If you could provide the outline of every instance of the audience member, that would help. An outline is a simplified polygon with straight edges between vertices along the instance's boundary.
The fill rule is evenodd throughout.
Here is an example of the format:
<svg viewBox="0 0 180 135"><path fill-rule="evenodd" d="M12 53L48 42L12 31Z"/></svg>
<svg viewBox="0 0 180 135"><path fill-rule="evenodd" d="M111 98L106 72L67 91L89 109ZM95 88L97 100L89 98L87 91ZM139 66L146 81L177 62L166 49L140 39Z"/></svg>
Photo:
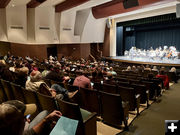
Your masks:
<svg viewBox="0 0 180 135"><path fill-rule="evenodd" d="M34 118L32 122L30 122L29 119L27 123L26 121L26 115L34 113L36 110L36 105L34 104L29 104L25 105L25 104L17 100L11 100L0 104L0 131L2 135L43 135L47 135L50 133L51 129L50 125L58 120L61 116L62 115L60 111L55 111L51 113L50 112L49 116L47 111L45 111L41 113L36 117ZM26 130L25 128L25 124L27 124L26 126Z"/></svg>
<svg viewBox="0 0 180 135"><path fill-rule="evenodd" d="M87 73L83 73L85 74L83 76L81 72L77 72L77 76L74 81L73 86L77 86L83 88L91 88L91 82L89 78L87 78Z"/></svg>
<svg viewBox="0 0 180 135"><path fill-rule="evenodd" d="M164 70L159 71L161 72L155 77L160 78L162 78L165 89L169 89L169 80L167 74L166 76Z"/></svg>

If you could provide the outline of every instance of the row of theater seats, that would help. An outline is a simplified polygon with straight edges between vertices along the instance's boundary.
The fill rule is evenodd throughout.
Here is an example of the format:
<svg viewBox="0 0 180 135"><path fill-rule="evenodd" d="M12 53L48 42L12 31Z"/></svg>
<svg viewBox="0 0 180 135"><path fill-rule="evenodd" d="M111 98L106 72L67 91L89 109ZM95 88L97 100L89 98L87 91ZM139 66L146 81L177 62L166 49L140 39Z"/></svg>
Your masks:
<svg viewBox="0 0 180 135"><path fill-rule="evenodd" d="M10 82L1 79L0 84L0 101L1 103L8 100L15 100L13 99L19 100L25 103L33 103L37 105L37 110L31 118L35 117L37 114L43 110L47 110L50 112L52 112L54 110L59 110L62 112L63 116L74 119L79 121L78 127L76 133L78 135L95 135L97 134L96 117L96 113L91 113L85 110L80 108L78 104L76 104L60 100L57 99L57 100L50 96L45 95L38 92L32 91L27 90L20 86Z"/></svg>
<svg viewBox="0 0 180 135"><path fill-rule="evenodd" d="M126 119L128 118L128 111L132 111L137 110L137 116L139 113L139 108L140 104L144 104L147 103L147 108L149 105L149 98L152 99L158 96L157 91L158 84L160 83L158 79L149 81L141 78L141 80L136 80L124 78L114 78L115 81L114 84L107 84L107 82L102 84L101 82L95 82L93 88L95 89L81 88L80 87L79 93L70 101L79 104L81 108L83 108L91 112L97 112L98 115L102 117L103 121L103 122L107 123L116 127L120 127L120 122L121 124L122 120L127 127L127 123ZM55 83L56 83L67 89L71 91L74 91L78 89L78 87L70 85L68 85L50 80L45 80L49 85L50 86ZM124 101L123 104L120 102ZM117 119L119 120L117 123ZM46 90L41 90L44 91ZM114 115L109 115L112 114Z"/></svg>
<svg viewBox="0 0 180 135"><path fill-rule="evenodd" d="M0 91L1 102L8 100L16 99L24 102L25 103L37 103L38 109L35 115L41 111L44 110L52 111L56 109L60 109L64 116L74 119L79 120L80 124L79 123L78 134L80 134L79 132L83 132L82 134L91 134L93 135L97 133L96 124L96 113L102 117L103 122L119 128L120 128L123 121L126 130L128 128L127 123L129 112L127 111L132 111L137 110L137 114L139 114L139 109L140 103L149 105L149 94L151 97L158 96L154 86L155 82L151 82L148 80L136 80L124 78L124 80L122 81L123 78L115 78L116 82L115 84L108 84L94 83L94 90L90 89L80 88L70 85L66 85L59 82L55 82L51 80L45 80L50 86L55 83L57 83L62 86L71 91L79 89L79 91L71 101L72 102L68 102L60 100L56 100L50 96L50 94L44 92L44 88L40 87L41 90L38 92L30 91L26 90L20 86L1 79L1 93ZM90 112L97 112L95 113L89 113L84 110L88 110Z"/></svg>

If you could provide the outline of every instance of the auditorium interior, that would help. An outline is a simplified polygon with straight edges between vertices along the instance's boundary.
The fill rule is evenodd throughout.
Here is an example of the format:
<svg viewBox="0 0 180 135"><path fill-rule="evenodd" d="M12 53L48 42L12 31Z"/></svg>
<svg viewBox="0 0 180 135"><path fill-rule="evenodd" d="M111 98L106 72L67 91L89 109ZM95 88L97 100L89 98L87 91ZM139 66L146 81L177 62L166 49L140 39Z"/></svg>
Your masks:
<svg viewBox="0 0 180 135"><path fill-rule="evenodd" d="M49 114L55 110L60 111L64 117L78 121L74 131L65 133L67 127L70 129L72 123L70 122L63 125L64 131L59 131L59 135L62 133L69 135L158 135L170 134L174 132L179 134L180 125L176 125L174 129L167 124L165 120L180 120L180 86L179 82L180 74L180 0L0 0L0 105L10 100L18 100L26 104L36 104L36 111L29 117L32 122L40 112L47 110ZM56 126L51 127L51 131L41 134L43 135L52 133ZM2 129L2 122L0 122L0 129Z"/></svg>

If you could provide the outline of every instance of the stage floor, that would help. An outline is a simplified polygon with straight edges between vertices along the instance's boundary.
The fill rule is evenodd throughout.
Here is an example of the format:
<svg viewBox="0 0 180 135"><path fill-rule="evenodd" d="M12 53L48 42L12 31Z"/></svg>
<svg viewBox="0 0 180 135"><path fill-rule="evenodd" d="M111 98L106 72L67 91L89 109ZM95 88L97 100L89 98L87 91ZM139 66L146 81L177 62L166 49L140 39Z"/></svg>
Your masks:
<svg viewBox="0 0 180 135"><path fill-rule="evenodd" d="M161 59L163 60L156 58L158 59L143 58L124 56L115 56L113 57L105 57L108 59L113 61L117 61L127 63L142 64L149 64L153 65L166 66L180 66L180 59L173 59L175 60L169 59Z"/></svg>

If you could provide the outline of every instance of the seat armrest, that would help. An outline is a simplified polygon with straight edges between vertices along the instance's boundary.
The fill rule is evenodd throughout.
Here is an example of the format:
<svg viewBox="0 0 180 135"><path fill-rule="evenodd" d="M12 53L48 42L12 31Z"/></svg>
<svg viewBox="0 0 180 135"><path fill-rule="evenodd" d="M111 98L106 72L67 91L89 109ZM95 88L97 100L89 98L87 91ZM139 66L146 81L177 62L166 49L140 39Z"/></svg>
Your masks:
<svg viewBox="0 0 180 135"><path fill-rule="evenodd" d="M94 113L91 113L88 117L83 120L83 123L85 123L94 118L95 116L96 118L97 113L93 112Z"/></svg>
<svg viewBox="0 0 180 135"><path fill-rule="evenodd" d="M126 102L122 101L122 105L124 114L124 119L127 119L129 114L128 112L129 110L129 102Z"/></svg>
<svg viewBox="0 0 180 135"><path fill-rule="evenodd" d="M136 101L137 111L137 115L139 115L139 111L140 103L140 94L138 94L134 97L136 97Z"/></svg>
<svg viewBox="0 0 180 135"><path fill-rule="evenodd" d="M146 91L147 101L147 107L149 107L149 90Z"/></svg>
<svg viewBox="0 0 180 135"><path fill-rule="evenodd" d="M85 135L97 135L97 126L96 117L97 113L93 112L94 113L91 113L88 117L83 120L85 131Z"/></svg>
<svg viewBox="0 0 180 135"><path fill-rule="evenodd" d="M136 94L138 95L135 95L136 99L140 98L140 94Z"/></svg>

